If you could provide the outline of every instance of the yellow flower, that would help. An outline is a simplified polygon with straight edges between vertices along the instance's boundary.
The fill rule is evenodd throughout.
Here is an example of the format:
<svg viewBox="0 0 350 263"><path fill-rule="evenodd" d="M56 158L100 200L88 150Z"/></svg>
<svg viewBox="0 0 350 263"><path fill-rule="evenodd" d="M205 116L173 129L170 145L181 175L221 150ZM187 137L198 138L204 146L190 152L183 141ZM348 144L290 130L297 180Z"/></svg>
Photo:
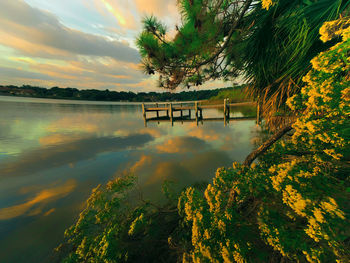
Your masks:
<svg viewBox="0 0 350 263"><path fill-rule="evenodd" d="M262 0L262 8L268 10L274 3L272 0Z"/></svg>
<svg viewBox="0 0 350 263"><path fill-rule="evenodd" d="M315 217L316 220L321 223L325 222L322 212L319 208L315 208L313 211L313 213Z"/></svg>

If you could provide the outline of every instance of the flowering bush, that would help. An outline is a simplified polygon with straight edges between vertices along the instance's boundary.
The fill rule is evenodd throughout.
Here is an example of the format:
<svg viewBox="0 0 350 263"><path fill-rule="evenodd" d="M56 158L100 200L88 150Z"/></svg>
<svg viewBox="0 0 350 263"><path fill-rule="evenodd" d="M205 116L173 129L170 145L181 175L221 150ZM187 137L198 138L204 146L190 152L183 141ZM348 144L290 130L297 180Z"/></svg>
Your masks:
<svg viewBox="0 0 350 263"><path fill-rule="evenodd" d="M181 244L182 239L188 240L190 238L185 234L189 231L183 228L179 225L180 219L176 209L176 205L170 200L171 196L170 188L165 183L163 191L170 202L162 206L156 207L149 202L137 200L135 193L135 176L127 174L109 182L106 187L98 186L87 201L87 206L81 213L77 222L65 232L66 242L60 245L56 250L54 262L63 262L67 263L80 262L89 263L102 262L106 263L123 262L154 262L155 258L161 262L177 262L178 257L178 253L175 249L171 248L171 243Z"/></svg>
<svg viewBox="0 0 350 263"><path fill-rule="evenodd" d="M179 198L178 209L192 229L192 249L184 253L184 261L203 262L272 262L283 259L295 262L349 262L349 188L349 162L350 152L349 148L350 126L350 19L341 19L325 23L320 32L322 40L327 41L335 37L342 37L342 41L325 52L321 53L311 61L313 67L304 78L306 84L299 95L294 96L288 100L289 107L300 115L293 126L295 131L291 139L277 143L263 158L260 163L251 168L236 164L231 169L219 169L213 181L203 193L193 188L188 188Z"/></svg>

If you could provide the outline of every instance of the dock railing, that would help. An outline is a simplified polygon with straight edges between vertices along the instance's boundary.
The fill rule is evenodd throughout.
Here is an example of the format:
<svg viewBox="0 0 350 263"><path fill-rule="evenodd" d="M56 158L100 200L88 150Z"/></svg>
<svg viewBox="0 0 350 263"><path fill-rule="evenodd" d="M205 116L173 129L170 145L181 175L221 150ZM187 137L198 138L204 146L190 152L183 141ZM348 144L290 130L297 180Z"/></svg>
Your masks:
<svg viewBox="0 0 350 263"><path fill-rule="evenodd" d="M142 103L142 112L145 126L147 126L147 122L155 122L170 121L172 125L175 121L186 122L196 122L197 126L198 126L199 121L224 121L224 126L231 120L239 120L256 119L257 124L260 124L260 111L259 107L256 102L248 102L230 103L229 99L224 99L223 104L206 104L202 101L184 102L169 102L147 103ZM257 112L256 117L230 117L230 107L234 106L257 106ZM224 114L223 118L203 118L203 109L223 109ZM147 112L156 112L156 117L147 118ZM174 112L180 112L180 117L174 117ZM194 113L194 119L191 118L192 110ZM162 117L160 113L165 113Z"/></svg>

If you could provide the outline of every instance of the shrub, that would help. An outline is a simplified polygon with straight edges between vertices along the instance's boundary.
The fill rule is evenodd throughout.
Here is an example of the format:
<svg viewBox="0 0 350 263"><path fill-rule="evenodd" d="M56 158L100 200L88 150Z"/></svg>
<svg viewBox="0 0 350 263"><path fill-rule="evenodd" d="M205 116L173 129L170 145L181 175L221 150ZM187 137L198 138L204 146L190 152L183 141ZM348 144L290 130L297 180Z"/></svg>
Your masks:
<svg viewBox="0 0 350 263"><path fill-rule="evenodd" d="M295 131L291 139L279 142L264 156L260 163L251 168L235 163L231 169L218 169L216 176L203 194L194 188L188 188L179 198L178 209L192 229L192 249L184 254L184 260L196 262L275 262L281 259L294 262L298 261L321 262L349 262L349 222L348 218L349 206L349 147L350 123L349 119L350 81L350 19L342 19L326 23L321 29L322 39L328 40L332 37L340 36L344 39L327 51L321 53L312 60L312 68L304 78L306 84L300 95L296 95L289 99L288 104L299 116L293 127Z"/></svg>

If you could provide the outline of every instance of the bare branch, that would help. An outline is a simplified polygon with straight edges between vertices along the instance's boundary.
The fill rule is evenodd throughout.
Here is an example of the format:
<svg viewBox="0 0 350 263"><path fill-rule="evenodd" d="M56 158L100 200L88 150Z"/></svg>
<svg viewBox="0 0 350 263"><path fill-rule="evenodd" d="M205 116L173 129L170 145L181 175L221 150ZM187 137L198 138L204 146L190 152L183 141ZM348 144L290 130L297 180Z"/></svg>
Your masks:
<svg viewBox="0 0 350 263"><path fill-rule="evenodd" d="M255 150L247 156L243 164L243 165L248 166L250 166L255 159L259 156L264 153L278 140L284 135L291 130L292 130L292 125L289 125L280 130L276 133L259 147L259 148Z"/></svg>

